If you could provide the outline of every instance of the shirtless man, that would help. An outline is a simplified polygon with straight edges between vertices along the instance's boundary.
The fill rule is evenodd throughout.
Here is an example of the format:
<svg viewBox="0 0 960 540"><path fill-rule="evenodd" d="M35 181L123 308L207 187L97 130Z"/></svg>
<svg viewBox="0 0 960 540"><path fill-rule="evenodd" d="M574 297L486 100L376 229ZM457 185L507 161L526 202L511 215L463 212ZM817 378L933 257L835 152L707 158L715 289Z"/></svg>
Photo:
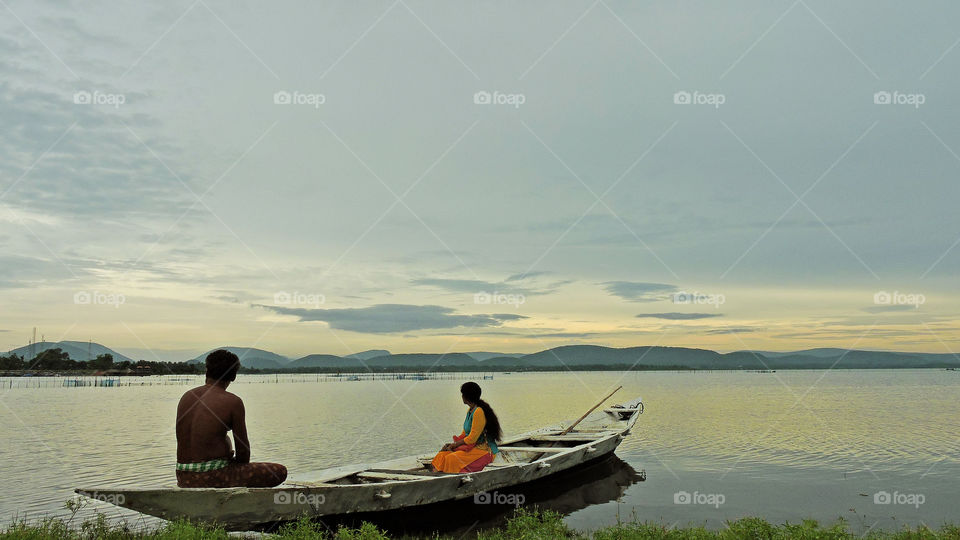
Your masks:
<svg viewBox="0 0 960 540"><path fill-rule="evenodd" d="M209 354L206 360L206 384L188 391L180 399L176 419L177 459L176 475L178 486L184 488L213 487L272 487L280 484L287 478L287 468L275 463L250 463L250 446L246 431L244 405L239 397L225 390L235 378L240 366L238 356L226 350L218 350ZM227 432L232 430L236 449L235 454Z"/></svg>

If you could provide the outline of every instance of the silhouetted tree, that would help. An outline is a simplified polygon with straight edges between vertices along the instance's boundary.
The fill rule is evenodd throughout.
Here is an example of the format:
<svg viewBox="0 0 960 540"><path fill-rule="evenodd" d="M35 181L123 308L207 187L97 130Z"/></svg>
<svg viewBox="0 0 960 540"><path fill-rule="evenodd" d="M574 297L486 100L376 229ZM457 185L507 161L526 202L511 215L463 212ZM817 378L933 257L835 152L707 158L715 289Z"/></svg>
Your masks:
<svg viewBox="0 0 960 540"><path fill-rule="evenodd" d="M114 359L111 353L105 353L99 355L94 359L87 362L87 368L97 370L108 370L112 368Z"/></svg>
<svg viewBox="0 0 960 540"><path fill-rule="evenodd" d="M0 370L18 370L23 369L24 364L24 360L22 356L19 356L13 353L11 353L6 356L0 356Z"/></svg>

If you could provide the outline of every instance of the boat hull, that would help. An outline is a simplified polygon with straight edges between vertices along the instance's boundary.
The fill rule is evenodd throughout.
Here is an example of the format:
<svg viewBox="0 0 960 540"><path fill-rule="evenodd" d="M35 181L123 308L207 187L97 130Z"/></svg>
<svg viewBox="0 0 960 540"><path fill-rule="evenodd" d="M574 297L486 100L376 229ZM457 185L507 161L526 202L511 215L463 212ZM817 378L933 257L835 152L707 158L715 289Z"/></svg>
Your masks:
<svg viewBox="0 0 960 540"><path fill-rule="evenodd" d="M544 443L544 453L526 450L526 446L505 453L521 461L513 463L498 461L478 473L430 476L394 475L403 479L370 483L339 483L359 472L383 470L414 470L426 456L414 456L367 466L343 467L320 472L318 481L291 481L276 488L190 488L76 490L82 495L169 520L185 518L194 521L219 524L230 530L250 530L307 516L315 518L361 513L385 512L477 497L484 493L519 487L598 460L613 453L632 428L643 406L638 399L622 406L633 413L598 413L586 419L571 435L559 435L565 428L564 424L527 433L506 441L501 445L505 448L518 441L561 439L580 436L584 442L554 450Z"/></svg>

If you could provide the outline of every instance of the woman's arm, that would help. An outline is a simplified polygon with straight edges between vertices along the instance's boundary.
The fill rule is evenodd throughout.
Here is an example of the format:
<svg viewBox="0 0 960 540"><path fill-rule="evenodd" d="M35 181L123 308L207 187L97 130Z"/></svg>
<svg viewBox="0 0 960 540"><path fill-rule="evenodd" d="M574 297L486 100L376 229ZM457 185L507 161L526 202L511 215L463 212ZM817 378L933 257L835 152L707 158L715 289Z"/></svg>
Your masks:
<svg viewBox="0 0 960 540"><path fill-rule="evenodd" d="M470 431L459 443L455 443L454 447L461 445L471 445L475 444L483 432L486 423L484 414L481 408L477 407L474 412L472 421Z"/></svg>
<svg viewBox="0 0 960 540"><path fill-rule="evenodd" d="M457 444L465 438L466 434L465 432L461 432L460 436L453 436L453 443L447 443L442 447L441 451L449 451L453 449Z"/></svg>

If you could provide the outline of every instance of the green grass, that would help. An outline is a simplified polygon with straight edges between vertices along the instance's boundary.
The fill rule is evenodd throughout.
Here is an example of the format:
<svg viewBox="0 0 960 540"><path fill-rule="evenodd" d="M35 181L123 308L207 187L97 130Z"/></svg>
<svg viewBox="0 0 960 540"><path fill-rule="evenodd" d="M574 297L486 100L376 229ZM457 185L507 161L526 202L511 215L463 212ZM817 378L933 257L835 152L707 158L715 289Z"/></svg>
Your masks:
<svg viewBox="0 0 960 540"><path fill-rule="evenodd" d="M477 531L477 540L537 540L556 539L614 540L842 540L864 538L868 540L960 540L960 527L947 525L937 530L921 527L913 529L907 527L896 532L870 531L865 535L852 532L844 520L826 527L810 519L797 524L772 524L760 518L745 518L727 523L725 529L709 530L701 526L675 528L655 523L630 522L589 532L574 531L563 523L561 514L549 511L541 512L519 509L503 528ZM111 524L102 514L78 527L69 527L69 520L51 519L36 523L15 522L0 532L0 540L125 540L140 539L171 540L225 540L233 538L221 528L182 521L171 522L159 529L151 531L131 531L123 524ZM323 538L330 540L389 540L393 537L368 522L357 528L342 528L334 532L328 531L323 525L305 518L285 526L267 537L273 540L291 540ZM434 536L434 540L444 537Z"/></svg>

